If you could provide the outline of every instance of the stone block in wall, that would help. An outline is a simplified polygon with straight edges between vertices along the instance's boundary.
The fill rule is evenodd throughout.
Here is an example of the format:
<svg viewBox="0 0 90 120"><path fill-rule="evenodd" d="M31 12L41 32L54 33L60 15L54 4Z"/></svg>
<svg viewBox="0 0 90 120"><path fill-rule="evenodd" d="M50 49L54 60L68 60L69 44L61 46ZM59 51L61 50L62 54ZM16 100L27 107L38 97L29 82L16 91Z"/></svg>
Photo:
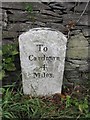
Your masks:
<svg viewBox="0 0 90 120"><path fill-rule="evenodd" d="M71 71L77 69L80 71L86 72L87 70L88 72L88 64L87 60L75 60L69 59L71 60L67 60L65 64L65 69L66 71L70 71L71 69Z"/></svg>
<svg viewBox="0 0 90 120"><path fill-rule="evenodd" d="M78 83L76 84L80 83L79 72L75 70L70 71L72 70L68 71L65 70L65 76L68 82L72 83L76 83L74 84Z"/></svg>
<svg viewBox="0 0 90 120"><path fill-rule="evenodd" d="M79 22L76 24L80 26L82 25L83 26L90 26L90 23L88 21L88 15L83 15Z"/></svg>
<svg viewBox="0 0 90 120"><path fill-rule="evenodd" d="M73 14L73 12L70 13L66 14L65 14L61 17L63 17L63 24L66 25L67 25L70 20L72 20L76 22L78 19L80 15L81 14Z"/></svg>
<svg viewBox="0 0 90 120"><path fill-rule="evenodd" d="M84 85L84 86L88 85L88 76L89 76L88 72L82 72L75 70L71 71L65 71L65 77L69 83L74 83L76 85L77 84Z"/></svg>
<svg viewBox="0 0 90 120"><path fill-rule="evenodd" d="M59 10L53 10L54 12L60 15L63 15L63 12Z"/></svg>
<svg viewBox="0 0 90 120"><path fill-rule="evenodd" d="M14 38L18 38L18 33L13 31L12 32L8 31L2 31L2 39L9 39L10 37L10 39Z"/></svg>
<svg viewBox="0 0 90 120"><path fill-rule="evenodd" d="M70 3L66 2L61 2L61 3L65 8L66 6L67 11L73 11L74 10L74 6L77 4L74 2L68 2Z"/></svg>
<svg viewBox="0 0 90 120"><path fill-rule="evenodd" d="M2 10L2 19L3 21L7 21L7 14L6 10Z"/></svg>
<svg viewBox="0 0 90 120"><path fill-rule="evenodd" d="M31 5L33 10L40 10L38 11L43 10L51 10L51 8L47 5L44 4L40 2L30 2L25 4L29 5L30 4Z"/></svg>
<svg viewBox="0 0 90 120"><path fill-rule="evenodd" d="M8 9L19 10L25 10L25 9L29 4L31 6L33 10L40 10L47 9L45 10L49 9L47 10L52 9L50 7L40 2L3 2L2 4L2 8L6 9L4 8Z"/></svg>
<svg viewBox="0 0 90 120"><path fill-rule="evenodd" d="M83 31L80 29L72 29L74 30L70 31L70 36L74 36L79 34ZM75 28L76 28L76 27L75 26Z"/></svg>
<svg viewBox="0 0 90 120"><path fill-rule="evenodd" d="M49 11L49 14L47 10L47 12L45 15L45 10L44 10L40 13L35 13L35 12L31 14L30 14L26 11L20 11L14 10L13 9L12 14L8 14L8 18L10 22L24 22L29 21L33 22L37 21L46 22L62 22L62 17L61 17L54 13ZM52 15L47 15L50 14Z"/></svg>
<svg viewBox="0 0 90 120"><path fill-rule="evenodd" d="M46 9L50 10L51 8L48 6L40 2L3 2L2 4L2 8L7 9L21 10L25 10L25 9L28 5L32 6L32 9L35 10L44 10L42 9L48 10Z"/></svg>
<svg viewBox="0 0 90 120"><path fill-rule="evenodd" d="M63 12L61 13L66 13L66 8L67 7L63 6L61 2L50 2L49 4L49 8L50 6L52 10L58 10Z"/></svg>
<svg viewBox="0 0 90 120"><path fill-rule="evenodd" d="M60 17L60 15L50 10L41 10L40 13L41 14L49 16L58 17Z"/></svg>
<svg viewBox="0 0 90 120"><path fill-rule="evenodd" d="M63 20L62 17L58 17L50 16L38 13L34 15L34 20L37 21L45 23L47 22L54 23L62 23Z"/></svg>
<svg viewBox="0 0 90 120"><path fill-rule="evenodd" d="M66 25L67 25L70 20L75 21L73 22L77 22L80 17L81 14L79 13L74 13L76 14L72 13L68 13L70 14L64 14L63 17L63 24ZM78 25L81 27L82 26L88 26L89 25L88 20L88 15L83 15L80 20L77 24Z"/></svg>
<svg viewBox="0 0 90 120"><path fill-rule="evenodd" d="M29 30L31 27L32 23L29 22L29 24L24 23L20 22L22 23L14 23L8 24L7 30L10 31L18 32L19 31L23 32Z"/></svg>
<svg viewBox="0 0 90 120"><path fill-rule="evenodd" d="M45 23L41 22L36 22L38 21L32 22L29 21L25 23L19 22L21 23L14 23L8 24L7 29L8 31L21 32L25 32L32 28L37 27L45 27Z"/></svg>
<svg viewBox="0 0 90 120"><path fill-rule="evenodd" d="M83 60L87 60L89 56L88 53L88 46L89 44L87 40L83 35L81 32L80 34L73 36L72 35L68 42L67 49L67 59L75 59L73 60L77 59L76 60L82 59Z"/></svg>
<svg viewBox="0 0 90 120"><path fill-rule="evenodd" d="M74 48L69 48L67 51L67 58L70 59L79 59L77 60L82 59L84 60L89 58L87 57L89 56L88 53L88 47L80 47L82 48L78 47L79 48L76 47Z"/></svg>
<svg viewBox="0 0 90 120"><path fill-rule="evenodd" d="M16 9L21 10L25 10L25 3L23 2L2 2L2 8L7 9L15 9L18 10Z"/></svg>
<svg viewBox="0 0 90 120"><path fill-rule="evenodd" d="M87 3L88 2L84 2L80 3L80 1L77 6L76 6L74 10L76 11L74 12L80 12L80 13L84 11L82 10L84 10ZM89 5L85 11L86 12L88 12L88 9Z"/></svg>
<svg viewBox="0 0 90 120"><path fill-rule="evenodd" d="M13 9L12 14L8 14L8 18L9 22L13 22L11 23L16 22L23 22L31 20L30 16L31 18L30 14L29 14L25 11L20 11L14 10Z"/></svg>
<svg viewBox="0 0 90 120"><path fill-rule="evenodd" d="M72 36L71 37L68 41L68 47L71 48L78 47L76 48L81 47L88 47L88 42L86 38L84 37L82 33L79 33L79 34Z"/></svg>
<svg viewBox="0 0 90 120"><path fill-rule="evenodd" d="M46 23L38 21L36 21L32 23L32 25L36 25L36 27L46 27ZM28 23L28 22L27 21L27 23Z"/></svg>
<svg viewBox="0 0 90 120"><path fill-rule="evenodd" d="M86 37L90 37L90 27L84 29L82 29L83 35Z"/></svg>
<svg viewBox="0 0 90 120"><path fill-rule="evenodd" d="M14 38L6 38L4 39L3 37L2 44L2 45L11 44L12 44L16 41L17 37L16 39Z"/></svg>
<svg viewBox="0 0 90 120"><path fill-rule="evenodd" d="M6 29L8 21L8 16L6 10L2 10L2 26L5 30Z"/></svg>
<svg viewBox="0 0 90 120"><path fill-rule="evenodd" d="M57 23L46 23L46 26L51 28L56 29L62 32L62 34L65 30L65 26L63 24Z"/></svg>

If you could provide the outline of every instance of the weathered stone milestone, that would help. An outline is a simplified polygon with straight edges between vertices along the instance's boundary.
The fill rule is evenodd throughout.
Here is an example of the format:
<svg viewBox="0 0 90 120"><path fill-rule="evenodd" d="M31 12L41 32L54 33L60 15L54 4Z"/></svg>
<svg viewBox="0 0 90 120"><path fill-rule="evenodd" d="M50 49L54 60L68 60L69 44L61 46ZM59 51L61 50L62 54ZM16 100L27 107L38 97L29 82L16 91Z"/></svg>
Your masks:
<svg viewBox="0 0 90 120"><path fill-rule="evenodd" d="M57 93L61 93L62 81L63 79L64 65L66 50L66 46L67 40L66 38L61 32L53 30L49 28L33 28L35 29L30 29L29 31L22 34L19 38L19 42L20 56L22 72L23 88L24 94L30 94L34 96L37 95L43 96L44 95L49 95Z"/></svg>

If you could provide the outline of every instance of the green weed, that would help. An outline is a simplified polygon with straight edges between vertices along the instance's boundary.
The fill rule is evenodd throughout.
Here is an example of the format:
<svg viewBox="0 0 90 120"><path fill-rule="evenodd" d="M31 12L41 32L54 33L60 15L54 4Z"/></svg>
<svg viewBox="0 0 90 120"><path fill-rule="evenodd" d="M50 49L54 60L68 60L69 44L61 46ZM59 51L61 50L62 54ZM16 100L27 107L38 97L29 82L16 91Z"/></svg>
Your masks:
<svg viewBox="0 0 90 120"><path fill-rule="evenodd" d="M16 70L15 63L14 64L15 57L18 53L17 46L17 44L6 44L2 46L2 68L1 66L2 71L0 73L0 79L1 81L4 76L5 78L5 72L8 71L15 71Z"/></svg>
<svg viewBox="0 0 90 120"><path fill-rule="evenodd" d="M55 102L52 97L50 98L33 97L29 96L23 95L21 87L16 90L15 89L15 85L11 85L13 86L4 86L2 89L3 96L2 97L2 110L3 108L2 117L5 118L10 118L8 119L15 118L39 118L37 119L46 118L60 118L64 117L69 118L76 118L83 117L88 118L90 117L89 108L88 98L86 98L83 100L78 101L80 100L79 99L73 98L67 95L65 99L60 98L62 99L58 102L60 103L55 103Z"/></svg>
<svg viewBox="0 0 90 120"><path fill-rule="evenodd" d="M25 5L25 9L27 12L27 14L28 12L30 16L30 20L31 20L33 25L34 25L35 19L35 14L33 10L33 7L30 3Z"/></svg>
<svg viewBox="0 0 90 120"><path fill-rule="evenodd" d="M29 12L30 13L32 13L33 9L32 5L31 4L27 4L25 8L25 10Z"/></svg>

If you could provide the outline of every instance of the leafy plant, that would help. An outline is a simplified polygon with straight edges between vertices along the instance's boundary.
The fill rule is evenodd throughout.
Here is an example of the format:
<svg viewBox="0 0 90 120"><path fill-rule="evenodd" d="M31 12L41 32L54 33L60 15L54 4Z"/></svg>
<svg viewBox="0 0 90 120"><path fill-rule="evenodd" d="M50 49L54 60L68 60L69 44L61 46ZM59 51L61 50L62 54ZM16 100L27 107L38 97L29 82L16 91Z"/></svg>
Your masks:
<svg viewBox="0 0 90 120"><path fill-rule="evenodd" d="M2 70L0 73L0 79L2 79L5 75L5 71L15 71L16 70L15 63L14 64L15 57L18 53L17 46L17 44L6 44L2 46L2 68L1 66Z"/></svg>
<svg viewBox="0 0 90 120"><path fill-rule="evenodd" d="M33 6L29 3L30 4L26 4L25 9L30 15L30 19L32 22L34 26L35 18L35 14L34 16L35 13L33 11Z"/></svg>
<svg viewBox="0 0 90 120"><path fill-rule="evenodd" d="M66 97L66 108L70 107L71 106L71 102L72 102L71 98L68 94Z"/></svg>
<svg viewBox="0 0 90 120"><path fill-rule="evenodd" d="M32 13L33 9L32 5L31 4L27 4L25 8L25 10L29 12L30 13Z"/></svg>
<svg viewBox="0 0 90 120"><path fill-rule="evenodd" d="M81 113L86 113L86 115L89 111L88 112L89 108L88 101L86 97L84 100L79 102L76 98L73 102L74 104L77 108L78 108Z"/></svg>

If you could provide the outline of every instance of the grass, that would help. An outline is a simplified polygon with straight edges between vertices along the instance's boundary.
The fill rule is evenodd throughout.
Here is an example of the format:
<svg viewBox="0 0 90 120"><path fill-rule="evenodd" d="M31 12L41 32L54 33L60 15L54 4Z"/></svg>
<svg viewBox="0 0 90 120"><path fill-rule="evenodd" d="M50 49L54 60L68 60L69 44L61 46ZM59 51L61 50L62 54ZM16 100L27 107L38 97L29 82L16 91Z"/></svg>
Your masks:
<svg viewBox="0 0 90 120"><path fill-rule="evenodd" d="M88 99L86 96L85 98L80 100L75 97L74 97L67 95L68 96L60 95L56 95L48 97L35 97L27 96L23 94L22 89L21 87L17 89L16 90L15 83L14 85L8 86L4 86L2 89L2 94L3 92L2 99L2 118L4 119L9 118L7 119L18 118L25 119L23 118L32 119L36 118L38 119L47 118L48 120L52 118L54 119L59 118L86 118L86 120L89 118L90 118L90 105L88 101Z"/></svg>

